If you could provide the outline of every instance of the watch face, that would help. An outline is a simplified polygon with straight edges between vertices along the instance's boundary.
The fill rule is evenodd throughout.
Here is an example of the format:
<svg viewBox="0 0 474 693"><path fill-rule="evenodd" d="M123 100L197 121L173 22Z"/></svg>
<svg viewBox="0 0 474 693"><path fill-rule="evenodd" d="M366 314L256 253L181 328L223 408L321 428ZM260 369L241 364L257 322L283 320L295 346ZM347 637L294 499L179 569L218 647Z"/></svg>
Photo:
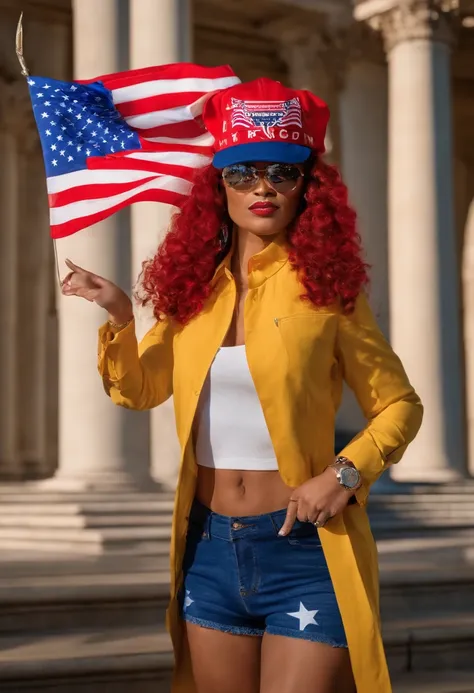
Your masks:
<svg viewBox="0 0 474 693"><path fill-rule="evenodd" d="M340 471L341 479L342 484L346 487L350 489L356 488L359 483L360 479L359 472L355 468L351 467L347 467Z"/></svg>

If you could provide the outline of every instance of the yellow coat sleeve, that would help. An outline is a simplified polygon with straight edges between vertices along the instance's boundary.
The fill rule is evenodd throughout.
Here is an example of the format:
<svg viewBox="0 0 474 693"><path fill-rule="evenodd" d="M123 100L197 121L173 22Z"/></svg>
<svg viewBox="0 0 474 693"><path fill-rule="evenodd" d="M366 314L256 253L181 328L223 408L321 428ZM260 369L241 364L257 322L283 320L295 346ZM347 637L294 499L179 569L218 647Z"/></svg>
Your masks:
<svg viewBox="0 0 474 693"><path fill-rule="evenodd" d="M117 405L132 409L144 410L159 406L172 395L173 383L173 329L169 321L157 322L138 345L134 321L120 331L113 330L107 322L99 331L98 369L103 381L105 391Z"/></svg>
<svg viewBox="0 0 474 693"><path fill-rule="evenodd" d="M361 294L357 300L353 314L340 316L338 334L338 357L343 370L343 377L355 394L368 423L364 430L354 437L340 454L353 462L361 473L363 485L355 495L360 505L366 504L371 484L376 481L386 468L400 460L407 447L417 434L422 420L423 408L420 400L410 383L401 362L384 337L377 325L365 295Z"/></svg>

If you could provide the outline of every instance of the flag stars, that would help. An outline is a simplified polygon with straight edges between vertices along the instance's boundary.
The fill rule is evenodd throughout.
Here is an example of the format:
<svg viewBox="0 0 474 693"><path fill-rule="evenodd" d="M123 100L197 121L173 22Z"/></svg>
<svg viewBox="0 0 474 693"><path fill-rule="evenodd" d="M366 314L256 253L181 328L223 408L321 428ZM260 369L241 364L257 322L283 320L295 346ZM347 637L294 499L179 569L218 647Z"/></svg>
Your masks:
<svg viewBox="0 0 474 693"><path fill-rule="evenodd" d="M124 149L125 149L125 143L122 139L121 144L121 148Z"/></svg>
<svg viewBox="0 0 474 693"><path fill-rule="evenodd" d="M51 102L49 101L45 101L44 104L44 106L49 107L51 104Z"/></svg>
<svg viewBox="0 0 474 693"><path fill-rule="evenodd" d="M89 156L90 156L92 152L90 151L92 150L88 149L86 151L86 155Z"/></svg>
<svg viewBox="0 0 474 693"><path fill-rule="evenodd" d="M92 124L93 122L93 120L89 118L88 118L86 122L88 123L86 124Z"/></svg>
<svg viewBox="0 0 474 693"><path fill-rule="evenodd" d="M73 109L72 108L68 108L67 111L69 113L73 113Z"/></svg>
<svg viewBox="0 0 474 693"><path fill-rule="evenodd" d="M74 141L70 140L67 142L67 146L73 146L73 142Z"/></svg>
<svg viewBox="0 0 474 693"><path fill-rule="evenodd" d="M74 84L70 86L70 90L74 92L77 90L77 86L75 86Z"/></svg>
<svg viewBox="0 0 474 693"><path fill-rule="evenodd" d="M82 115L79 113L77 114L75 115L77 116L75 116L77 120L81 120L82 119Z"/></svg>
<svg viewBox="0 0 474 693"><path fill-rule="evenodd" d="M41 115L43 119L46 118L50 117L48 116L50 115L46 112L43 112Z"/></svg>
<svg viewBox="0 0 474 693"><path fill-rule="evenodd" d="M35 81L33 79L29 79L28 82L28 83L30 86L34 86L35 85Z"/></svg>
<svg viewBox="0 0 474 693"><path fill-rule="evenodd" d="M38 92L37 96L36 94L37 98L43 98L44 94L40 92L39 94Z"/></svg>
<svg viewBox="0 0 474 693"><path fill-rule="evenodd" d="M57 150L57 146L56 144L52 144L54 145L50 145L52 146L50 147L52 151L56 151Z"/></svg>
<svg viewBox="0 0 474 693"><path fill-rule="evenodd" d="M60 153L61 156L65 156L65 150L61 150Z"/></svg>
<svg viewBox="0 0 474 693"><path fill-rule="evenodd" d="M94 130L91 134L92 137L96 137L97 136L97 132L95 131Z"/></svg>
<svg viewBox="0 0 474 693"><path fill-rule="evenodd" d="M62 141L63 140L63 136L62 135L58 135L56 139L59 141Z"/></svg>
<svg viewBox="0 0 474 693"><path fill-rule="evenodd" d="M118 141L118 137L119 136L115 135L114 134L113 141Z"/></svg>
<svg viewBox="0 0 474 693"><path fill-rule="evenodd" d="M51 130L47 129L45 132L46 136L50 136L52 135Z"/></svg>
<svg viewBox="0 0 474 693"><path fill-rule="evenodd" d="M69 161L67 162L71 162L73 161L73 157L70 155L69 155L67 160Z"/></svg>
<svg viewBox="0 0 474 693"><path fill-rule="evenodd" d="M58 161L55 159L51 161L52 165L56 167L58 165Z"/></svg>
<svg viewBox="0 0 474 693"><path fill-rule="evenodd" d="M82 146L81 145L77 145L76 150L78 152L80 152L82 150Z"/></svg>
<svg viewBox="0 0 474 693"><path fill-rule="evenodd" d="M49 84L44 84L46 85L43 85L44 90L45 89L49 89L51 88Z"/></svg>

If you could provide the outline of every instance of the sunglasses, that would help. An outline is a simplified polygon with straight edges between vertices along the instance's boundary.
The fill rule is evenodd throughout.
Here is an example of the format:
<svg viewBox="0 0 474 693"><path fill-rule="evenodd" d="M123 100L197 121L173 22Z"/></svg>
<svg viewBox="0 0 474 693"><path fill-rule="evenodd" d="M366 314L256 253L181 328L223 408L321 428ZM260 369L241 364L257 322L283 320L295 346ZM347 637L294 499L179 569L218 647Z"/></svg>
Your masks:
<svg viewBox="0 0 474 693"><path fill-rule="evenodd" d="M297 186L299 178L303 177L303 173L297 166L290 164L275 163L267 166L262 169L258 169L250 164L236 164L225 167L222 172L222 178L227 186L235 190L244 192L254 189L258 185L262 175L269 186L277 192L286 193L293 191Z"/></svg>

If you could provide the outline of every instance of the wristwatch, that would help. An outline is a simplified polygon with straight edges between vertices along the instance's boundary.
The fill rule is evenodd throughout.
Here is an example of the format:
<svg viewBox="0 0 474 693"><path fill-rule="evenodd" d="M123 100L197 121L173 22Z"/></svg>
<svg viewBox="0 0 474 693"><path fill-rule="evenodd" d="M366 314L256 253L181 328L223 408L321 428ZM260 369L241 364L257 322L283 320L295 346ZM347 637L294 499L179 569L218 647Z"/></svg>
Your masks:
<svg viewBox="0 0 474 693"><path fill-rule="evenodd" d="M349 491L356 491L362 484L362 479L360 473L352 462L343 456L338 456L333 464L329 465L329 468L334 469L335 472L340 485Z"/></svg>

